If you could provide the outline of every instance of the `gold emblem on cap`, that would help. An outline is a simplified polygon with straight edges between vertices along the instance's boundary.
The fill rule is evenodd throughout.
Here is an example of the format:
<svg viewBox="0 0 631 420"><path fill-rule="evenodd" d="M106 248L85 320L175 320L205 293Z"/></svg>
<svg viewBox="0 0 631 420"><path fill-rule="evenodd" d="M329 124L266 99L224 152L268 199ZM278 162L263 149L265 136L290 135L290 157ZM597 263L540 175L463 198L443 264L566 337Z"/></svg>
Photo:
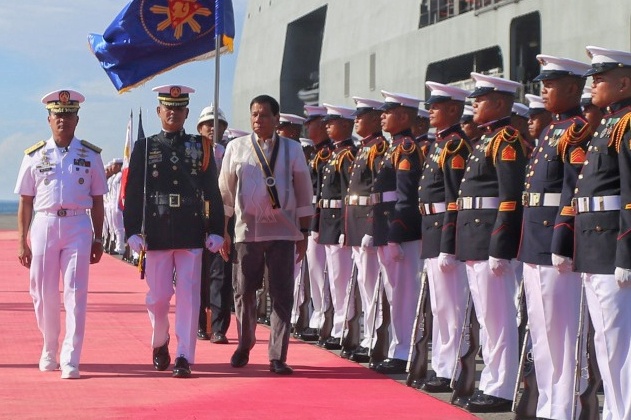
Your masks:
<svg viewBox="0 0 631 420"><path fill-rule="evenodd" d="M174 86L170 88L170 96L174 98L176 98L180 96L181 94L181 88L178 86Z"/></svg>
<svg viewBox="0 0 631 420"><path fill-rule="evenodd" d="M59 100L61 104L68 104L70 100L70 95L69 91L65 90L63 90L59 92Z"/></svg>

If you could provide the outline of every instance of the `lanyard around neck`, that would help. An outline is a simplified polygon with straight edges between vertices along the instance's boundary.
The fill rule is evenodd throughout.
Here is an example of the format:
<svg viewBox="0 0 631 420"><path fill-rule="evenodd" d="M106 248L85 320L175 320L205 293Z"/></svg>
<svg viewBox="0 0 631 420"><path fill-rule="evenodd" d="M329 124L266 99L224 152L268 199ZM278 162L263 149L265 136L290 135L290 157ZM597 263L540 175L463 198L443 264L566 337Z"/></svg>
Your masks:
<svg viewBox="0 0 631 420"><path fill-rule="evenodd" d="M253 134L251 138L252 145L258 159L260 165L265 177L265 183L272 203L272 207L275 209L279 207L279 201L278 192L276 188L276 181L274 175L274 169L279 149L280 137L275 140L269 162L258 142L255 139Z"/></svg>

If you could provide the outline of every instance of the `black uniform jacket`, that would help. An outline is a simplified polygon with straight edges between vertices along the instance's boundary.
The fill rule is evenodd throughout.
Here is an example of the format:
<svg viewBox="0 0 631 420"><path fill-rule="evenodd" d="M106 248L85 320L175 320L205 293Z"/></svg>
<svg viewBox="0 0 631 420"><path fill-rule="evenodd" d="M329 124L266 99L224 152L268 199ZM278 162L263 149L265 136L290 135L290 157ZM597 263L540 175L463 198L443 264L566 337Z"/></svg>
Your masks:
<svg viewBox="0 0 631 420"><path fill-rule="evenodd" d="M318 242L321 244L334 245L338 244L343 227L344 219L343 205L346 195L350 178L350 173L357 150L351 138L347 140L335 143L330 157L320 169L321 173L320 177L321 181L318 196L319 217L315 222L314 231L319 232Z"/></svg>
<svg viewBox="0 0 631 420"><path fill-rule="evenodd" d="M313 202L315 210L310 226L310 230L312 230L317 226L317 222L319 219L319 209L317 205L318 200L320 197L318 196L321 183L321 176L322 174L321 169L331 157L333 145L331 141L328 139L316 145L308 160L308 164L310 171L313 189Z"/></svg>
<svg viewBox="0 0 631 420"><path fill-rule="evenodd" d="M211 155L206 171L201 170L203 159L202 140L200 136L187 135L183 130L176 133L162 133L136 141L130 160L124 212L124 224L127 237L140 233L143 221L143 196L146 204L144 211L147 250L203 248L206 234L210 233L223 236L224 215L223 204L219 190L216 163ZM209 216L205 222L204 216L205 205L209 208ZM146 178L146 194L143 193L143 185Z"/></svg>
<svg viewBox="0 0 631 420"><path fill-rule="evenodd" d="M522 210L521 198L527 162L524 140L516 129L509 125L510 117L484 125L485 133L475 146L466 166L465 173L460 186L459 203L465 205L467 201L484 198L498 201L497 208L478 208L468 209L464 206L459 207L456 231L456 257L461 260L486 260L490 256L503 259L511 259L516 257L520 237Z"/></svg>
<svg viewBox="0 0 631 420"><path fill-rule="evenodd" d="M374 237L375 221L373 216L374 206L369 198L374 191L374 183L377 176L378 168L382 166L382 161L390 145L380 132L363 139L361 147L357 154L352 167L349 182L345 210L345 243L350 246L360 246L362 239L365 235Z"/></svg>
<svg viewBox="0 0 631 420"><path fill-rule="evenodd" d="M553 237L555 237L559 247L572 247L574 219L571 210L570 203L580 168L585 160L585 153L590 136L590 132L579 106L562 114L555 114L551 123L544 129L539 137L538 145L534 149L527 169L523 199L524 211L518 260L528 263L542 265L551 265L551 253L553 253ZM552 198L560 203L559 205L550 205ZM566 255L567 250L558 253Z"/></svg>
<svg viewBox="0 0 631 420"><path fill-rule="evenodd" d="M597 274L613 274L616 267L631 269L631 97L608 107L608 112L595 132L589 145L585 163L578 178L575 191L575 200L594 197L594 210L600 207L597 197L616 196L620 196L620 210L592 211L578 212L575 217L575 241L574 264L576 271ZM610 207L613 199L609 197L606 209Z"/></svg>
<svg viewBox="0 0 631 420"><path fill-rule="evenodd" d="M458 124L448 128L437 133L436 140L430 147L428 156L425 162L418 189L419 208L422 215L423 244L421 258L435 258L442 252L455 254L455 236L457 213L456 199L465 170L465 166L471 150L465 135Z"/></svg>
<svg viewBox="0 0 631 420"><path fill-rule="evenodd" d="M420 177L424 158L418 143L414 141L410 130L406 130L392 136L392 142L378 166L376 178L373 187L375 194L386 197L394 192L396 201L382 202L373 206L374 229L373 233L374 245L379 246L385 245L389 242L398 243L420 240L422 236L421 227L421 217L418 207L418 184Z"/></svg>

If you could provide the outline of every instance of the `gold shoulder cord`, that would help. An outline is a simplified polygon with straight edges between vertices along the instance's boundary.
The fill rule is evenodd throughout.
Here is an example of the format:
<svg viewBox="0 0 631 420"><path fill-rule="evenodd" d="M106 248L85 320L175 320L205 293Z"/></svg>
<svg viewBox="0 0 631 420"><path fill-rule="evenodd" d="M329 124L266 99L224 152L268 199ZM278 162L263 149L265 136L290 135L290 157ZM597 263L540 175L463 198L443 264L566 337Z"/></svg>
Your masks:
<svg viewBox="0 0 631 420"><path fill-rule="evenodd" d="M345 159L347 159L351 162L352 162L354 161L354 157L351 152L350 149L344 149L338 156L335 163L335 168L337 172L340 172L341 170L342 165Z"/></svg>
<svg viewBox="0 0 631 420"><path fill-rule="evenodd" d="M470 150L470 148L466 142L461 138L457 143L455 139L451 139L446 142L444 147L441 151L440 155L437 162L439 167L444 171L444 165L447 158L462 149L463 145ZM452 145L456 146L452 149L448 148Z"/></svg>
<svg viewBox="0 0 631 420"><path fill-rule="evenodd" d="M379 156L383 156L388 148L388 144L385 140L381 140L380 142L375 144L371 147L368 155L367 162L368 167L372 170L374 163L375 158Z"/></svg>
<svg viewBox="0 0 631 420"><path fill-rule="evenodd" d="M488 158L491 151L490 156L492 156L494 165L496 164L497 156L500 147L502 142L504 141L510 144L513 143L518 142L521 148L524 155L526 154L526 150L524 145L521 136L518 131L511 127L507 126L497 133L495 137L491 141L490 147L488 147L486 152Z"/></svg>
<svg viewBox="0 0 631 420"><path fill-rule="evenodd" d="M393 164L395 168L397 167L402 153L406 155L410 155L415 151L419 156L421 164L424 160L422 153L419 147L417 147L416 143L412 141L409 146L406 150L405 143L402 143L397 146L393 155Z"/></svg>
<svg viewBox="0 0 631 420"><path fill-rule="evenodd" d="M612 131L608 145L608 147L615 146L615 150L619 153L621 141L625 134L631 126L631 111L626 114L617 122Z"/></svg>
<svg viewBox="0 0 631 420"><path fill-rule="evenodd" d="M320 163L323 162L327 162L330 158L332 154L331 150L328 148L322 148L316 155L316 156L313 161L312 166L313 170L317 171Z"/></svg>
<svg viewBox="0 0 631 420"><path fill-rule="evenodd" d="M569 127L568 127L559 140L557 147L557 151L563 162L565 162L565 158L566 152L569 146L575 146L579 145L584 141L592 135L592 131L588 123L580 126L575 122Z"/></svg>

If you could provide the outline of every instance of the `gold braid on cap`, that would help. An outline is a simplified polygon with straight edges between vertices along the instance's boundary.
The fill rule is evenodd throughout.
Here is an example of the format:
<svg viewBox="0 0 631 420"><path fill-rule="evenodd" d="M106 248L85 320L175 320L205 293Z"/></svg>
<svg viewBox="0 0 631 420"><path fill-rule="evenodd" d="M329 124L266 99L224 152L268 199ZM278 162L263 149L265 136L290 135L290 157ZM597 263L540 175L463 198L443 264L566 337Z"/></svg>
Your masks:
<svg viewBox="0 0 631 420"><path fill-rule="evenodd" d="M393 154L392 160L394 168L397 168L400 159L402 155L411 155L415 153L419 156L419 160L422 165L425 159L421 150L417 145L415 141L409 137L406 137L396 148Z"/></svg>
<svg viewBox="0 0 631 420"><path fill-rule="evenodd" d="M493 157L493 164L496 164L497 157L502 141L506 142L510 144L517 142L521 148L524 155L526 155L526 148L524 144L524 141L520 134L518 130L510 126L506 126L494 136L486 150L486 157Z"/></svg>
<svg viewBox="0 0 631 420"><path fill-rule="evenodd" d="M620 149L620 145L623 138L625 134L631 127L631 110L627 113L617 122L612 131L608 145L608 147L615 146L615 150L619 153Z"/></svg>
<svg viewBox="0 0 631 420"><path fill-rule="evenodd" d="M447 139L444 146L439 156L438 161L438 165L443 171L445 170L444 166L446 161L448 157L460 151L463 147L467 148L469 152L471 152L471 148L464 139L460 138L458 143L457 138ZM449 149L451 145L455 146L453 149Z"/></svg>
<svg viewBox="0 0 631 420"><path fill-rule="evenodd" d="M381 138L379 142L374 144L370 149L367 160L367 166L372 170L376 157L384 155L388 147L388 143L385 139Z"/></svg>
<svg viewBox="0 0 631 420"><path fill-rule="evenodd" d="M590 138L593 132L592 127L582 119L578 121L575 121L572 125L568 127L560 138L557 147L557 152L564 163L566 159L565 156L568 148L571 146L577 146ZM585 124L579 124L579 122L583 122Z"/></svg>
<svg viewBox="0 0 631 420"><path fill-rule="evenodd" d="M317 171L320 164L321 163L325 163L331 158L332 154L332 153L329 147L323 147L316 155L312 163L312 170Z"/></svg>

